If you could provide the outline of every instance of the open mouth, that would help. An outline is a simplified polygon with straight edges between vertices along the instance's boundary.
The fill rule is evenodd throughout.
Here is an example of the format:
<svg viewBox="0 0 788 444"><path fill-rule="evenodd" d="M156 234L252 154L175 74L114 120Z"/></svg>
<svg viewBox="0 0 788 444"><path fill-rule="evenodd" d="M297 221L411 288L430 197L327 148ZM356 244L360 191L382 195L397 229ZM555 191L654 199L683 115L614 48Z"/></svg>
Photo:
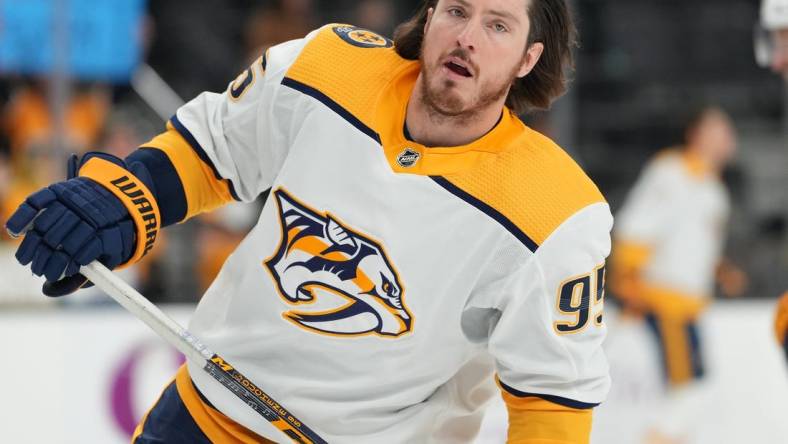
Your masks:
<svg viewBox="0 0 788 444"><path fill-rule="evenodd" d="M469 78L473 76L468 69L461 65L454 62L450 61L446 63L445 62L444 66L451 71L461 76Z"/></svg>

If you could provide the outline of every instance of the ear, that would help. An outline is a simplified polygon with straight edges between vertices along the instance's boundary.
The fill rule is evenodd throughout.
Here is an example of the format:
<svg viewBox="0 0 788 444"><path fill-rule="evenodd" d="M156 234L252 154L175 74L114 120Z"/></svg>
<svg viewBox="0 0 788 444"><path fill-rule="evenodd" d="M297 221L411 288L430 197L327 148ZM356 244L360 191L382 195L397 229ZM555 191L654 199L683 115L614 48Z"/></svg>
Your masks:
<svg viewBox="0 0 788 444"><path fill-rule="evenodd" d="M434 8L429 8L427 12L427 15L423 31L424 35L426 35L434 12Z"/></svg>
<svg viewBox="0 0 788 444"><path fill-rule="evenodd" d="M544 50L544 44L540 42L536 42L531 45L527 50L523 58L522 64L518 72L517 77L521 78L525 76L532 71L535 66L539 60Z"/></svg>

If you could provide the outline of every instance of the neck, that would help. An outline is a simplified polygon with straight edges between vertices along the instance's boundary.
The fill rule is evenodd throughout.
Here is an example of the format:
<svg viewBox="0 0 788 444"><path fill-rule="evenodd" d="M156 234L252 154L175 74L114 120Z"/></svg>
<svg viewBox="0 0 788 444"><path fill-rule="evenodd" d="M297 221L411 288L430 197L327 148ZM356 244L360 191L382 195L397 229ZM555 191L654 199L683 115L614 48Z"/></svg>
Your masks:
<svg viewBox="0 0 788 444"><path fill-rule="evenodd" d="M422 87L423 77L419 75L409 100L406 113L406 124L409 132L414 141L426 146L448 147L466 145L482 137L496 125L500 118L504 104L505 96L500 100L489 104L482 108L466 111L456 115L447 115L441 112L425 100Z"/></svg>
<svg viewBox="0 0 788 444"><path fill-rule="evenodd" d="M717 175L721 173L723 166L718 163L715 159L706 154L702 148L694 145L688 145L685 155L690 159L688 160L697 171L702 172L706 172Z"/></svg>

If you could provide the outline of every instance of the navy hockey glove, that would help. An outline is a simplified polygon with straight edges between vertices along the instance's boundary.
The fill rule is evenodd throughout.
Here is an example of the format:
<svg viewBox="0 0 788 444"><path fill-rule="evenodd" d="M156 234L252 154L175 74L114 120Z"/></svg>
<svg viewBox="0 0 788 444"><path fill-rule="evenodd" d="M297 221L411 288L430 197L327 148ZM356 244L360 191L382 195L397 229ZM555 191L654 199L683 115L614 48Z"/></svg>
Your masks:
<svg viewBox="0 0 788 444"><path fill-rule="evenodd" d="M68 294L87 284L86 278L78 273L80 267L97 259L110 269L136 262L151 248L158 229L159 213L151 193L141 180L129 171L121 159L102 153L88 153L79 164L75 155L69 159L68 180L50 185L29 196L10 217L6 224L7 230L14 235L26 234L16 253L17 260L23 265L31 264L33 274L47 277L42 291L50 297Z"/></svg>

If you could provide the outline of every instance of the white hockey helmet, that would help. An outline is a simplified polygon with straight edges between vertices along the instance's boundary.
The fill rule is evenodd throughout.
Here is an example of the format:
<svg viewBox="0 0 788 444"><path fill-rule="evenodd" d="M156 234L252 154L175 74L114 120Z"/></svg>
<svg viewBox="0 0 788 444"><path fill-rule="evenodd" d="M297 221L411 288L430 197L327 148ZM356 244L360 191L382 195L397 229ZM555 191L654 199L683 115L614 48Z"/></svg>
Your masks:
<svg viewBox="0 0 788 444"><path fill-rule="evenodd" d="M772 32L783 28L788 29L788 0L762 0L760 15L760 22L755 29L755 55L757 63L763 67L767 67L771 65L776 47Z"/></svg>
<svg viewBox="0 0 788 444"><path fill-rule="evenodd" d="M788 0L763 0L761 5L760 18L760 22L762 27L767 30L774 30L784 28L788 28Z"/></svg>

